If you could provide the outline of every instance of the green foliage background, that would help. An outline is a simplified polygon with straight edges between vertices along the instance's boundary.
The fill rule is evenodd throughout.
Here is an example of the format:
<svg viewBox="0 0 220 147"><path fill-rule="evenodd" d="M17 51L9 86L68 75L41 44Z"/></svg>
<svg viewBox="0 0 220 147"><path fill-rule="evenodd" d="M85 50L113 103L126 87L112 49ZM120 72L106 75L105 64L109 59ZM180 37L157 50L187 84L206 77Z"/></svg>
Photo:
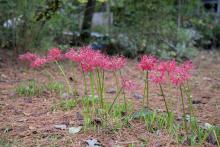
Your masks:
<svg viewBox="0 0 220 147"><path fill-rule="evenodd" d="M204 10L202 2L199 0L129 0L97 0L96 5L96 12L98 12L102 9L106 2L109 2L111 11L114 17L114 24L109 28L110 32L107 32L105 27L101 26L95 28L91 28L91 31L96 31L102 34L110 36L108 41L101 41L101 42L110 45L114 53L121 53L130 57L137 57L138 55L147 53L156 55L165 58L169 58L174 57L180 59L191 58L196 55L197 52L196 47L215 46L219 46L220 34L220 25L216 15L209 13ZM80 32L80 26L87 1L88 0L78 0L76 1L68 0L0 0L0 48L17 48L21 51L28 50L34 51L39 50L45 50L54 46L59 46L62 44L68 46L72 40L71 36L67 39L63 34L63 32ZM20 17L22 21L17 25L10 28L3 27L3 25L7 20ZM96 42L97 41L91 38L90 43ZM56 7L56 2L58 3L57 8ZM179 6L178 2L182 2Z"/></svg>

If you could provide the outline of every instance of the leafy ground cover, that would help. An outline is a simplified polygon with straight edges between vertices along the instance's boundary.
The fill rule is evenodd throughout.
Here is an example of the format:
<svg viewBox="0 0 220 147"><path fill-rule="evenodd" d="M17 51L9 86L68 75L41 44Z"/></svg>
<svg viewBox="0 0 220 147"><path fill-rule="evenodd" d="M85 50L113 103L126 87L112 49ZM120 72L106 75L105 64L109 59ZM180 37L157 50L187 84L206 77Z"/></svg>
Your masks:
<svg viewBox="0 0 220 147"><path fill-rule="evenodd" d="M170 116L166 115L166 109L163 96L161 94L159 85L150 83L149 104L150 109L143 109L143 90L144 92L143 72L137 69L137 60L128 60L126 65L121 72L129 79L136 82L137 87L133 90L129 89L126 93L127 103L126 107L124 106L123 91L118 98L116 97L118 91L114 75L109 72L105 72L105 88L100 87L105 97L105 107L108 111L111 110L111 115L105 113L105 109L97 109L93 114L93 106L101 104L99 99L100 95L89 93L85 96L84 76L81 72L80 67L76 67L74 73L78 76L75 79L73 73L70 63L66 62L60 65L65 69L66 78L58 71L57 65L47 65L43 69L32 70L20 64L15 64L10 60L10 56L6 52L2 58L1 68L0 89L1 94L0 109L1 113L0 128L1 134L0 145L5 146L18 146L22 145L37 146L83 146L90 145L96 141L105 146L187 146L191 145L216 146L218 142L216 140L219 136L218 128L220 124L220 110L219 112L220 103L219 99L220 93L220 63L219 52L202 52L193 61L195 68L192 73L192 78L189 83L192 91L192 101L194 117L189 119L195 119L199 122L191 121L186 117L188 126L194 126L197 130L195 134L191 133L185 134L182 112L181 97L179 90L173 87L169 89L169 85L164 86L163 90L167 97L168 106L171 112ZM69 83L71 87L78 86L77 93L71 94L67 89ZM207 128L210 128L210 124L216 127L215 131L211 130L207 131ZM90 81L91 76L86 76L86 81ZM189 111L189 105L185 105L185 109ZM115 103L112 106L114 98L117 98ZM87 83L88 88L93 87ZM186 111L188 117L190 112Z"/></svg>

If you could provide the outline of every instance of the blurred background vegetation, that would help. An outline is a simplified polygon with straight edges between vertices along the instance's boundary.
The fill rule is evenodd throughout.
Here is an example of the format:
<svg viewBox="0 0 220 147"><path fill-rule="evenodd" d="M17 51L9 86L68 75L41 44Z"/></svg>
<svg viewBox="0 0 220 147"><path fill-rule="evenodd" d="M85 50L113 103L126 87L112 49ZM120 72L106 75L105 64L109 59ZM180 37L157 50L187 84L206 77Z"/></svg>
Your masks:
<svg viewBox="0 0 220 147"><path fill-rule="evenodd" d="M179 60L193 58L200 49L218 49L220 44L220 26L219 19L220 13L219 0L213 1L210 4L208 0L0 0L0 49L8 49L13 50L16 55L28 51L44 51L51 47L59 47L64 50L70 47L75 47L90 44L97 48L105 49L106 53L113 54L119 53L133 58L145 53L152 54L164 58L175 58ZM97 19L93 19L95 14L103 15Z"/></svg>

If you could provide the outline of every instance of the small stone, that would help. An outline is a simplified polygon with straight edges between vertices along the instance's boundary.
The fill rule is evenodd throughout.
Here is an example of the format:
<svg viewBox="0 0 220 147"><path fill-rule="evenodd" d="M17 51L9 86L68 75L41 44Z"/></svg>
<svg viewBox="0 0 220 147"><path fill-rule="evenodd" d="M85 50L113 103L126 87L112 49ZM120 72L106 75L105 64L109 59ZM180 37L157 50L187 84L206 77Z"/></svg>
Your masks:
<svg viewBox="0 0 220 147"><path fill-rule="evenodd" d="M105 92L108 93L112 94L116 93L116 90L114 88L111 88Z"/></svg>
<svg viewBox="0 0 220 147"><path fill-rule="evenodd" d="M1 74L1 78L3 79L7 79L7 76L5 74Z"/></svg>
<svg viewBox="0 0 220 147"><path fill-rule="evenodd" d="M143 99L143 95L139 93L134 93L134 98L139 99Z"/></svg>
<svg viewBox="0 0 220 147"><path fill-rule="evenodd" d="M185 117L187 121L190 121L190 115L187 114Z"/></svg>
<svg viewBox="0 0 220 147"><path fill-rule="evenodd" d="M156 111L160 113L165 111L162 109L156 109Z"/></svg>
<svg viewBox="0 0 220 147"><path fill-rule="evenodd" d="M85 146L88 147L100 147L103 145L96 139L89 139L85 141L87 145Z"/></svg>
<svg viewBox="0 0 220 147"><path fill-rule="evenodd" d="M75 134L79 132L80 132L80 131L82 128L82 126L78 126L80 127L70 127L69 130L70 135L71 134Z"/></svg>
<svg viewBox="0 0 220 147"><path fill-rule="evenodd" d="M36 128L32 126L29 126L30 131L31 130L35 130Z"/></svg>
<svg viewBox="0 0 220 147"><path fill-rule="evenodd" d="M203 80L207 81L211 81L212 79L208 77L203 77Z"/></svg>
<svg viewBox="0 0 220 147"><path fill-rule="evenodd" d="M207 123L205 123L204 126L205 129L211 129L213 126L211 124Z"/></svg>
<svg viewBox="0 0 220 147"><path fill-rule="evenodd" d="M62 124L60 125L54 125L54 128L64 130L68 127L67 126Z"/></svg>

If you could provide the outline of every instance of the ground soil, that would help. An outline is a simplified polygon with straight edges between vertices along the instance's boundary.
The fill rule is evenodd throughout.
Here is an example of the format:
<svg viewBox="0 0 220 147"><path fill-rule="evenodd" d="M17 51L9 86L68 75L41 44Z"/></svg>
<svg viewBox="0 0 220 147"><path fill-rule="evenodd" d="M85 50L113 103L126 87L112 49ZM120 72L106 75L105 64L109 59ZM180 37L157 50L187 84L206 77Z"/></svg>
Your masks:
<svg viewBox="0 0 220 147"><path fill-rule="evenodd" d="M47 83L55 80L63 83L63 79L55 66L48 66L41 70L29 70L22 64L13 62L10 53L6 50L2 50L0 53L1 60L0 65L0 141L9 141L15 146L85 146L84 142L86 139L93 138L97 139L105 146L114 146L118 145L123 146L127 146L132 143L138 146L145 140L147 141L149 147L153 146L157 147L162 146L180 146L165 130L158 133L151 133L147 131L144 123L139 121L131 121L131 127L125 127L116 132L109 133L104 129L81 131L75 135L70 135L67 130L61 130L54 128L54 124L65 124L69 126L78 126L82 123L77 115L81 112L81 105L77 105L74 109L67 111L63 111L59 109L55 111L51 111L52 106L57 102L59 102L62 98L60 95L45 91L41 95L30 97L19 96L16 92L16 88L19 84L24 83L31 79L35 79L39 83ZM195 68L190 85L192 92L194 104L195 116L203 123L209 123L215 125L220 126L220 53L217 51L202 51L193 61ZM143 94L143 74L136 68L137 61L133 60L129 60L127 65L121 73L138 84L135 91L127 92L127 97L129 98L129 102L133 104L134 111L141 109L142 103L142 99L134 98L134 93ZM165 111L165 107L157 85L150 84L150 108L161 111ZM173 87L172 90L172 95L169 95L170 106L173 110L177 117L182 115L179 104L179 90ZM116 88L114 79L111 73L106 73L106 91L113 88ZM83 95L83 86L81 73L78 68L77 75L77 86L80 90L80 95ZM70 66L67 62L64 66L67 72L68 76L72 76ZM111 102L115 94L106 93L106 100ZM56 79L49 79L46 70L50 71ZM206 142L205 146L215 146Z"/></svg>

